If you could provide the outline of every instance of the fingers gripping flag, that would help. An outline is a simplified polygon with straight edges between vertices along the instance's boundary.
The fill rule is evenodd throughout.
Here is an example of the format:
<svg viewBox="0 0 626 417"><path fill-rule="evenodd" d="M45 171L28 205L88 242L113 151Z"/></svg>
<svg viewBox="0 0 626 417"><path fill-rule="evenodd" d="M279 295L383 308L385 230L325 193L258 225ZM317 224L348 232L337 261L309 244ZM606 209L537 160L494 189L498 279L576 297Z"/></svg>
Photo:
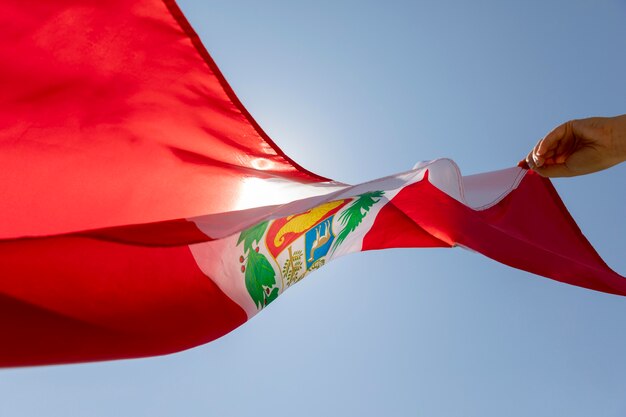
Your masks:
<svg viewBox="0 0 626 417"><path fill-rule="evenodd" d="M298 166L277 147L242 106L174 2L170 0L26 2L9 0L0 4L0 91L0 271L0 366L14 366L140 357L174 352L214 340L247 321L290 287L333 259L352 252L399 247L465 247L506 264L567 283L616 294L626 294L625 279L609 269L580 232L549 181L519 167L463 178L454 162L444 159L421 163L409 171L354 186L323 178ZM532 235L533 226L544 230L541 236Z"/></svg>

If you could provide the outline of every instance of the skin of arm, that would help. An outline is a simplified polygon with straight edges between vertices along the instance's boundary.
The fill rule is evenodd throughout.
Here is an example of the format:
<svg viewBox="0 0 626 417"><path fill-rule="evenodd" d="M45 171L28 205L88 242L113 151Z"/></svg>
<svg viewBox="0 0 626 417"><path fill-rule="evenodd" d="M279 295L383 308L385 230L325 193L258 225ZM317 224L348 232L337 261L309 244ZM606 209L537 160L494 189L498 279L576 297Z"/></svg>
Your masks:
<svg viewBox="0 0 626 417"><path fill-rule="evenodd" d="M530 168L545 177L567 177L581 175L599 171L626 161L626 114L614 117L599 117L571 120L558 126L537 143L526 158L526 162Z"/></svg>

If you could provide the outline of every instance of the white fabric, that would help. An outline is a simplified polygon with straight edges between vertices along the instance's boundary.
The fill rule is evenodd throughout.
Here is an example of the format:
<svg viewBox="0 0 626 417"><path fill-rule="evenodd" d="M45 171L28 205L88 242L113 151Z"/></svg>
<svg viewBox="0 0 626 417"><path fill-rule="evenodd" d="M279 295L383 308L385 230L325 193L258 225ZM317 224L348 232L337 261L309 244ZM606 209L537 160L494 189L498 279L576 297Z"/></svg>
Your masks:
<svg viewBox="0 0 626 417"><path fill-rule="evenodd" d="M191 219L202 231L217 240L189 246L201 270L212 279L221 290L243 308L250 318L261 309L253 301L245 285L244 260L246 254L238 241L240 232L263 221L273 220L305 212L324 203L353 198L364 193L374 191L384 191L384 195L371 207L356 230L350 233L343 243L324 255L324 263L345 254L361 251L363 239L374 223L375 219L382 207L406 186L421 181L428 170L428 181L453 198L474 209L484 209L496 203L518 186L526 171L520 168L512 168L488 173L462 177L456 164L448 158L418 163L412 170L353 186L337 183L323 183L311 185L272 180L249 185L257 188L250 190L248 196L253 196L254 192L271 192L270 196L259 197L259 201L269 202L273 205ZM269 260L276 275L276 286L281 294L290 284L285 279L282 269L288 252L284 249L274 258L267 247L265 234L256 249ZM338 230L342 229L340 215L346 206L329 219L319 222L308 231L318 228L317 232L324 233L329 227L335 238ZM304 234L300 234L298 238L289 245L290 250L303 252L308 257ZM301 279L314 269L303 268L298 279ZM284 194L280 195L272 194L279 191Z"/></svg>

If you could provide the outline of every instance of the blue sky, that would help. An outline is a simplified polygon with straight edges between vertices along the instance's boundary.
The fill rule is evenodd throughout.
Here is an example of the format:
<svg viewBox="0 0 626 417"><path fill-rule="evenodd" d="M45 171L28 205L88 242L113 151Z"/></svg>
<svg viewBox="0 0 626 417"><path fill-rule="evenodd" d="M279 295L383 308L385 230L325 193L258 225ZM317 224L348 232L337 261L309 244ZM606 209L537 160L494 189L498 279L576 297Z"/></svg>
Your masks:
<svg viewBox="0 0 626 417"><path fill-rule="evenodd" d="M15 416L293 416L375 416L482 417L622 416L626 415L626 299L569 286L513 269L460 249L403 249L353 255L339 259L304 280L244 326L210 345L166 357L104 363L0 371L0 414ZM180 0L181 7L244 104L272 138L302 166L328 177L353 184L408 169L417 161L443 157L454 158L465 175L513 166L552 127L570 118L626 113L626 1L411 1L226 2ZM612 268L626 275L626 219L626 164L610 170L580 178L553 181L564 201L588 238Z"/></svg>

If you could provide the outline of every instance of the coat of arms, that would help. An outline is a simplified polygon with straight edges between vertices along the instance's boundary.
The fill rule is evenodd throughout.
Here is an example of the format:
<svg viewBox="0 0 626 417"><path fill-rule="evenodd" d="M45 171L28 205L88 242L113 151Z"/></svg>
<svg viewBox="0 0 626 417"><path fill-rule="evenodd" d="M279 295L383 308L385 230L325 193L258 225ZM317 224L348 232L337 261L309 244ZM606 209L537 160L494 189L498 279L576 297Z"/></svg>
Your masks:
<svg viewBox="0 0 626 417"><path fill-rule="evenodd" d="M301 213L270 221L265 221L241 232L236 246L243 245L243 253L239 258L245 279L246 288L259 310L272 302L282 291L300 280L310 272L319 268L325 264L328 256L358 227L370 209L383 195L384 191L373 191L352 198L328 202Z"/></svg>

